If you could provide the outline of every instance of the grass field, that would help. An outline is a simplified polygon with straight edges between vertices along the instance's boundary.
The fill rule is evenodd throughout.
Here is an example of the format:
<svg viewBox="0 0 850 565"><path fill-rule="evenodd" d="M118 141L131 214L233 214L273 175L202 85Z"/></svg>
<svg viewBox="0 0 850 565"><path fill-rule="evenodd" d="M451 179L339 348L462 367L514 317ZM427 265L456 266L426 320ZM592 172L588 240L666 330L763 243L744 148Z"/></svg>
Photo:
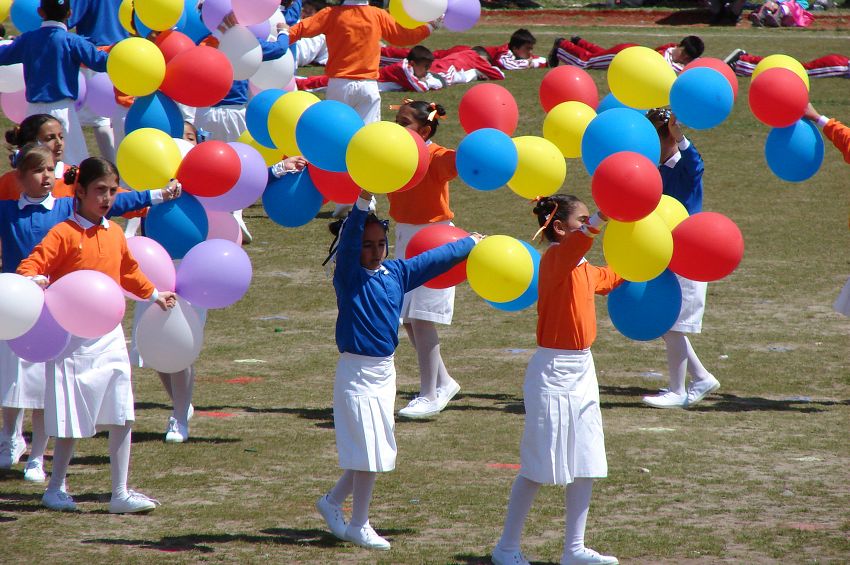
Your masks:
<svg viewBox="0 0 850 565"><path fill-rule="evenodd" d="M130 485L163 501L160 509L147 516L114 516L106 513L110 481L105 437L81 441L68 480L83 514L54 514L39 507L42 487L23 482L20 466L0 476L0 562L121 563L486 563L499 535L518 454L523 418L521 386L525 365L535 345L535 311L507 314L490 309L465 285L458 288L455 323L442 331L444 359L463 389L445 412L431 422L397 422L398 469L379 478L372 507L372 523L394 543L390 553L374 553L336 541L312 506L338 476L331 410L333 372L337 356L333 335L336 308L330 280L320 266L330 240L326 226L330 207L304 229L288 230L271 223L259 206L245 212L256 241L246 248L254 264L254 282L246 298L231 308L210 313L194 401L197 411L188 445L165 445L162 440L170 405L153 371L141 369L134 374L137 409ZM705 364L723 382L719 393L690 411L658 411L643 406L639 398L667 383L663 343L635 343L620 336L609 323L603 298L599 300L599 336L593 348L600 379L610 475L596 485L587 531L587 545L636 564L791 563L850 563L849 321L832 312L831 304L850 272L847 181L850 170L830 143L822 170L810 182L790 186L771 175L762 156L767 129L754 120L746 104L749 81L743 79L732 118L715 130L688 133L705 158L705 209L725 213L739 224L747 243L744 261L731 277L710 285L703 333L691 340ZM846 49L848 33L738 29L701 29L708 55L721 57L737 46L762 55L780 51L803 59ZM536 228L528 203L506 189L482 194L456 182L451 196L458 226L484 233L530 238ZM524 552L538 563L557 563L562 548L563 490L542 488L524 533ZM652 46L676 39L689 31L652 28L540 28L533 28L544 55L554 37L577 34L605 45L627 40ZM543 115L536 98L542 70L512 73L505 83L522 108L518 135L540 135ZM824 114L850 120L846 80L824 79L812 81L811 99ZM418 376L413 350L403 338L397 353L399 408L418 390ZM429 95L451 110L435 140L455 148L462 135L455 112L464 87ZM438 33L427 45L502 43L513 29L484 27L467 34ZM570 161L564 190L590 201L589 179L579 161ZM395 93L384 97L384 118L393 118L386 107L404 97ZM604 73L593 71L602 93L607 92ZM589 259L603 261L598 244Z"/></svg>

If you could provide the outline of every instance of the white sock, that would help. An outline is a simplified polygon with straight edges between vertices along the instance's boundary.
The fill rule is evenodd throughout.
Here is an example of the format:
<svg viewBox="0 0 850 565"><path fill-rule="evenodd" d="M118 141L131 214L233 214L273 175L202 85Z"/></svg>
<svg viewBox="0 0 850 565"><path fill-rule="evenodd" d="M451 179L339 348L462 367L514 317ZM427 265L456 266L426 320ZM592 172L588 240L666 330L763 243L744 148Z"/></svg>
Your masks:
<svg viewBox="0 0 850 565"><path fill-rule="evenodd" d="M688 349L688 341L686 336L682 332L674 331L670 331L662 336L665 342L668 362L669 378L669 390L680 395L684 395L686 391L685 386L685 382L688 358L687 347Z"/></svg>
<svg viewBox="0 0 850 565"><path fill-rule="evenodd" d="M47 491L65 491L65 480L70 462L72 458L76 442L76 438L56 438L54 447L53 462L52 470L50 480L47 487Z"/></svg>
<svg viewBox="0 0 850 565"><path fill-rule="evenodd" d="M329 501L336 506L341 507L349 495L352 494L354 486L354 473L356 472L347 468L343 473L340 478L331 490L327 494Z"/></svg>
<svg viewBox="0 0 850 565"><path fill-rule="evenodd" d="M157 373L164 388L167 394L173 403L174 396L173 392L172 379L172 373L167 373L159 372Z"/></svg>
<svg viewBox="0 0 850 565"><path fill-rule="evenodd" d="M696 354L688 338L685 335L685 340L687 347L687 354L688 372L690 373L694 380L702 380L706 379L711 375L707 369L705 368Z"/></svg>
<svg viewBox="0 0 850 565"><path fill-rule="evenodd" d="M440 353L440 343L434 323L429 321L419 320L412 320L411 325L415 338L414 342L418 359L420 378L420 396L425 397L431 400L436 400L436 392L442 359Z"/></svg>
<svg viewBox="0 0 850 565"><path fill-rule="evenodd" d="M131 433L132 427L129 421L123 426L108 426L109 432L109 440L110 466L112 485L112 498L123 498L127 496L127 484L129 471L131 444Z"/></svg>
<svg viewBox="0 0 850 565"><path fill-rule="evenodd" d="M192 398L194 379L194 369L192 366L180 372L171 374L170 379L173 402L173 417L182 425L188 426L188 413Z"/></svg>
<svg viewBox="0 0 850 565"><path fill-rule="evenodd" d="M31 451L28 460L30 462L37 460L43 461L43 457L49 440L45 430L44 417L44 409L34 409L32 412L32 440L30 445Z"/></svg>
<svg viewBox="0 0 850 565"><path fill-rule="evenodd" d="M113 130L110 124L93 128L96 141L102 157L114 163L116 154L115 151L115 142Z"/></svg>
<svg viewBox="0 0 850 565"><path fill-rule="evenodd" d="M363 526L368 523L369 508L375 483L377 478L377 472L361 471L354 471L352 515L350 523L353 527L358 528Z"/></svg>
<svg viewBox="0 0 850 565"><path fill-rule="evenodd" d="M587 478L577 478L567 486L565 496L565 530L564 553L574 553L581 551L584 547L584 537L593 484L593 479Z"/></svg>
<svg viewBox="0 0 850 565"><path fill-rule="evenodd" d="M23 427L24 409L4 407L2 410L2 419L3 421L2 432L4 436L10 439L17 437L22 437Z"/></svg>
<svg viewBox="0 0 850 565"><path fill-rule="evenodd" d="M512 487L502 535L497 545L504 551L518 551L520 547L520 541L525 521L541 484L530 480L518 474Z"/></svg>

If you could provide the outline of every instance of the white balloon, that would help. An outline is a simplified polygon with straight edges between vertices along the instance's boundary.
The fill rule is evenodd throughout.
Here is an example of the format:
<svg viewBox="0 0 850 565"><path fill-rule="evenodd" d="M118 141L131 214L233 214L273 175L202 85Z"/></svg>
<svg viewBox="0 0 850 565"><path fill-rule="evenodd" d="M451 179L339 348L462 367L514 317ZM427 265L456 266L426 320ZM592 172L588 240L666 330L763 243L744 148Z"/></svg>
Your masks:
<svg viewBox="0 0 850 565"><path fill-rule="evenodd" d="M424 22L429 22L435 20L441 16L446 12L448 0L402 0L402 5L406 13L414 20Z"/></svg>
<svg viewBox="0 0 850 565"><path fill-rule="evenodd" d="M241 26L234 26L225 32L220 41L218 49L227 57L233 68L234 80L244 80L249 78L257 72L262 62L262 50L256 37L248 28Z"/></svg>
<svg viewBox="0 0 850 565"><path fill-rule="evenodd" d="M23 64L16 64L0 67L0 93L12 93L22 91L25 87L23 69ZM5 45L12 42L8 40L0 41L0 45Z"/></svg>
<svg viewBox="0 0 850 565"><path fill-rule="evenodd" d="M260 90L273 89L273 88L284 89L290 82L293 78L295 73L295 63L291 49L284 56L275 60L265 61L260 65L259 69L250 79L251 83Z"/></svg>
<svg viewBox="0 0 850 565"><path fill-rule="evenodd" d="M172 138L175 143L180 151L182 159L183 157L184 159L186 155L192 148L196 147L192 143L182 138Z"/></svg>
<svg viewBox="0 0 850 565"><path fill-rule="evenodd" d="M140 318L136 331L137 348L145 366L166 373L174 373L188 368L198 357L202 348L204 331L203 322L194 307L185 300L178 297L177 304L170 310L164 311L157 305L150 305Z"/></svg>
<svg viewBox="0 0 850 565"><path fill-rule="evenodd" d="M0 278L0 339L5 340L14 339L21 336L31 329L37 322L44 304L44 291L35 283L26 277L13 273L1 273Z"/></svg>

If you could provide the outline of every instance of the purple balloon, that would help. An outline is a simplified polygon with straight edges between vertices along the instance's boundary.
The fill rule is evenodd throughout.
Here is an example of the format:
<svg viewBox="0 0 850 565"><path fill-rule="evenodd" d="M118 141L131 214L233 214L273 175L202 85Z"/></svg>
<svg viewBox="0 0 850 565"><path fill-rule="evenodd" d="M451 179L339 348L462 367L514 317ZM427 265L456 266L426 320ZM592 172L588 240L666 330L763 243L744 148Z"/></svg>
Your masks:
<svg viewBox="0 0 850 565"><path fill-rule="evenodd" d="M85 104L93 114L98 116L113 117L117 109L114 87L107 73L98 73L87 79L86 84L86 95Z"/></svg>
<svg viewBox="0 0 850 565"><path fill-rule="evenodd" d="M177 281L176 292L195 306L206 308L226 308L242 298L249 288L252 276L252 265L246 252L236 243L221 239L211 239L198 244L191 249L184 257L177 269Z"/></svg>
<svg viewBox="0 0 850 565"><path fill-rule="evenodd" d="M259 40L264 41L268 41L269 37L271 33L271 25L269 20L256 24L248 26L247 27Z"/></svg>
<svg viewBox="0 0 850 565"><path fill-rule="evenodd" d="M50 313L45 303L39 318L33 328L18 338L8 341L9 348L20 358L33 363L42 363L56 358L63 352L70 342L71 335L59 325Z"/></svg>
<svg viewBox="0 0 850 565"><path fill-rule="evenodd" d="M204 25L213 33L221 23L226 15L232 11L232 7L231 0L206 0L201 10L201 15Z"/></svg>
<svg viewBox="0 0 850 565"><path fill-rule="evenodd" d="M461 32L469 30L476 24L480 17L481 7L479 0L448 0L444 23L445 28L451 31Z"/></svg>
<svg viewBox="0 0 850 565"><path fill-rule="evenodd" d="M75 110L80 111L84 104L86 99L87 93L87 82L85 77L82 72L79 72L78 77L78 95L75 101Z"/></svg>
<svg viewBox="0 0 850 565"><path fill-rule="evenodd" d="M214 197L197 197L206 210L213 211L229 212L246 208L257 202L262 195L268 181L268 169L262 156L257 150L246 144L238 142L227 143L239 154L241 166L241 174L235 185L224 194Z"/></svg>

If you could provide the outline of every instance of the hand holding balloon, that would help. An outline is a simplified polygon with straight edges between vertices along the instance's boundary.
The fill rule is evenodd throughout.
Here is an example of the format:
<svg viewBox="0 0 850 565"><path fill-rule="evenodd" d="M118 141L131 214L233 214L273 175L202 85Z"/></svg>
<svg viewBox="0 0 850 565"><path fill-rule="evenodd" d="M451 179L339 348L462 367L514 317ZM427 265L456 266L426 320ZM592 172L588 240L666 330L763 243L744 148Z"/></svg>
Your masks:
<svg viewBox="0 0 850 565"><path fill-rule="evenodd" d="M176 304L177 296L174 292L168 291L160 291L158 295L156 302L164 311L174 307Z"/></svg>
<svg viewBox="0 0 850 565"><path fill-rule="evenodd" d="M177 179L171 179L167 187L162 191L163 199L166 202L177 198L181 195L182 191L182 186Z"/></svg>
<svg viewBox="0 0 850 565"><path fill-rule="evenodd" d="M682 131L678 121L675 115L671 113L669 118L668 125L668 129L671 135L676 141L677 143L682 141L684 139L684 135Z"/></svg>
<svg viewBox="0 0 850 565"><path fill-rule="evenodd" d="M308 163L308 161L304 157L300 156L295 156L293 157L289 157L283 160L284 170L291 171L300 171L304 169Z"/></svg>
<svg viewBox="0 0 850 565"><path fill-rule="evenodd" d="M809 101L805 110L803 117L811 121L816 122L822 117L813 106Z"/></svg>

